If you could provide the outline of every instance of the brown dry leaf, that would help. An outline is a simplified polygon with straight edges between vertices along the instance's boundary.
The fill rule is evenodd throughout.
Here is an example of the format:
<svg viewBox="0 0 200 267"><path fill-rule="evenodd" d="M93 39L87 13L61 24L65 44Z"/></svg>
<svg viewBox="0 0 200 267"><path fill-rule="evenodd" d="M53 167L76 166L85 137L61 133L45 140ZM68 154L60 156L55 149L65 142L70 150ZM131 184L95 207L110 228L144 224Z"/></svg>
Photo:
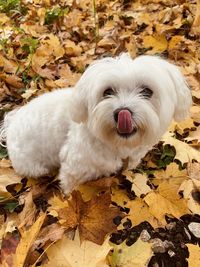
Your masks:
<svg viewBox="0 0 200 267"><path fill-rule="evenodd" d="M56 60L60 58L64 55L65 51L63 47L62 47L60 42L57 36L53 35L54 34L49 34L48 38L50 39L46 40L45 40L41 43L46 44L47 44L49 48L49 51L51 51L55 57Z"/></svg>
<svg viewBox="0 0 200 267"><path fill-rule="evenodd" d="M69 206L63 209L60 209L58 212L59 223L68 230L68 229L72 229L79 225L80 218L79 203L80 200L79 199L75 200L74 196L72 200L73 201L69 201Z"/></svg>
<svg viewBox="0 0 200 267"><path fill-rule="evenodd" d="M129 246L128 246L124 243L123 243L119 245L113 245L114 250L112 253L109 257L109 263L110 263L112 267L131 267L129 266L139 267L148 266L148 262L149 262L153 254L150 243L144 242L140 239L138 239L133 245Z"/></svg>
<svg viewBox="0 0 200 267"><path fill-rule="evenodd" d="M104 194L99 196L96 196L82 206L82 210L80 210L80 221L79 226L80 236L81 240L89 240L96 243L97 244L101 245L102 244L107 233L110 233L116 230L116 226L113 221L113 219L117 216L121 215L123 217L122 213L120 212L118 208L114 207L110 207L111 201L111 197L109 193Z"/></svg>
<svg viewBox="0 0 200 267"><path fill-rule="evenodd" d="M103 243L106 234L110 233L116 229L116 225L112 222L114 218L119 215L123 216L119 209L115 207L110 207L111 203L111 197L109 193L106 193L99 196L93 196L91 200L84 202L80 192L78 191L72 191L72 199L68 201L69 205L67 208L62 209L58 211L60 222L66 229L73 228L78 225L80 234L81 241L85 240L89 240L99 245Z"/></svg>
<svg viewBox="0 0 200 267"><path fill-rule="evenodd" d="M176 151L176 154L175 159L177 159L181 161L183 163L181 164L186 163L193 160L192 159L198 160L196 161L200 162L200 152L191 147L187 144L183 142L178 140L178 139L173 138L169 132L168 132L162 137L162 141L164 141L164 144L169 144L175 147Z"/></svg>
<svg viewBox="0 0 200 267"><path fill-rule="evenodd" d="M6 166L6 164L5 160L0 161L1 162L3 162L3 167L1 163L0 168L0 181L1 181L0 185L0 189L1 195L11 195L7 192L6 187L6 186L12 184L16 183L20 183L21 179L21 177L15 173L16 172L12 169L11 169L9 165Z"/></svg>
<svg viewBox="0 0 200 267"><path fill-rule="evenodd" d="M178 199L178 201L176 198L172 201L164 197L158 193L152 191L146 196L145 196L144 200L149 207L149 211L154 217L158 219L158 220L162 225L166 225L165 216L166 215L171 215L175 217L175 218L179 218L186 213L189 213L189 209L188 211L185 201L186 203L186 201L182 199Z"/></svg>
<svg viewBox="0 0 200 267"><path fill-rule="evenodd" d="M21 231L21 238L16 250L16 252L14 256L14 259L15 267L23 267L29 251L31 247L34 243L39 233L43 223L46 216L46 214L42 214L30 228L26 231Z"/></svg>
<svg viewBox="0 0 200 267"><path fill-rule="evenodd" d="M151 51L149 51L153 54L158 53L160 53L166 50L168 45L168 43L164 35L155 35L153 36L145 36L143 39L144 47L147 48L151 48Z"/></svg>
<svg viewBox="0 0 200 267"><path fill-rule="evenodd" d="M19 66L18 65L15 61L6 59L4 56L0 55L0 68L1 66L6 73L10 73L15 74Z"/></svg>
<svg viewBox="0 0 200 267"><path fill-rule="evenodd" d="M187 166L188 175L191 179L195 179L200 180L200 163L195 162L193 163L189 162Z"/></svg>
<svg viewBox="0 0 200 267"><path fill-rule="evenodd" d="M64 237L57 243L52 245L46 252L49 259L49 263L45 264L44 263L44 267L82 267L108 267L106 261L106 257L111 248L112 248L109 243L107 238L101 246L89 241L84 241L80 243L79 235L76 233L74 241Z"/></svg>
<svg viewBox="0 0 200 267"><path fill-rule="evenodd" d="M63 44L64 46L66 55L71 56L80 56L82 51L82 48L79 46L75 44L76 43L70 40L66 40Z"/></svg>
<svg viewBox="0 0 200 267"><path fill-rule="evenodd" d="M21 78L19 78L19 77L15 75L1 74L0 75L0 79L1 79L7 83L8 84L14 87L18 88L22 88L23 86L23 84Z"/></svg>
<svg viewBox="0 0 200 267"><path fill-rule="evenodd" d="M32 252L35 249L39 247L43 247L46 243L47 241L51 241L49 242L54 243L59 240L64 236L64 231L66 230L59 225L54 223L55 224L48 225L41 230L37 237L37 238L34 243L32 248Z"/></svg>
<svg viewBox="0 0 200 267"><path fill-rule="evenodd" d="M27 34L32 36L36 38L41 37L41 35L47 32L47 30L46 26L41 25L40 26L37 22L33 24L34 23L29 22L25 22L20 25L20 28L26 32L24 33L28 33Z"/></svg>
<svg viewBox="0 0 200 267"><path fill-rule="evenodd" d="M18 227L19 229L24 227L28 227L32 225L35 220L37 209L36 211L36 207L33 201L32 191L28 191L30 192L25 192L24 194L20 195L19 199L19 203L20 205L24 205L22 212L20 212L18 216L19 216L20 225Z"/></svg>
<svg viewBox="0 0 200 267"><path fill-rule="evenodd" d="M19 236L15 233L7 233L3 239L1 243L1 250L0 261L2 261L2 266L5 267L11 267L15 266L15 263L13 258L16 251L17 245L18 247L19 240Z"/></svg>
<svg viewBox="0 0 200 267"><path fill-rule="evenodd" d="M200 247L197 245L190 244L186 244L187 248L188 246L189 253L188 264L189 262L189 267L195 267L200 266Z"/></svg>

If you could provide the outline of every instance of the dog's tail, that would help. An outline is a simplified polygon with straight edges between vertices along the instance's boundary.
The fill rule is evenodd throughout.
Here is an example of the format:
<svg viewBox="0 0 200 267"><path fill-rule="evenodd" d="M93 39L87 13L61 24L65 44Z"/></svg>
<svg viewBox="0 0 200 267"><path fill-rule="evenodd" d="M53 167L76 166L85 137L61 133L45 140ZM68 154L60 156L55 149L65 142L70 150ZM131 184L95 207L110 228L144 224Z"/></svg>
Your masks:
<svg viewBox="0 0 200 267"><path fill-rule="evenodd" d="M5 147L6 147L7 131L11 121L12 121L13 117L16 113L16 112L18 109L18 108L14 110L9 112L5 115L4 119L1 123L0 121L0 146Z"/></svg>

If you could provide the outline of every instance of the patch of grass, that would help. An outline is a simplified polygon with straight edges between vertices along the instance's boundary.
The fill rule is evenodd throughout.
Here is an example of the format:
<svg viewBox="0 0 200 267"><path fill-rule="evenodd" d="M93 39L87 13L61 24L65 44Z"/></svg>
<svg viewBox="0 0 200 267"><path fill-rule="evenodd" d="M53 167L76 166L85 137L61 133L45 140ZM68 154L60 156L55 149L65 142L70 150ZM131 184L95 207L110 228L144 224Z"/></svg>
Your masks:
<svg viewBox="0 0 200 267"><path fill-rule="evenodd" d="M48 25L52 24L61 17L65 15L65 14L69 12L69 9L67 8L61 9L60 7L56 7L50 10L46 11L45 18L45 24Z"/></svg>
<svg viewBox="0 0 200 267"><path fill-rule="evenodd" d="M163 148L163 150L159 160L158 159L157 164L160 168L164 168L172 162L173 162L174 158L176 154L175 148L173 146L169 145L165 145Z"/></svg>
<svg viewBox="0 0 200 267"><path fill-rule="evenodd" d="M36 39L31 37L26 37L28 38L23 38L19 41L21 42L23 51L27 52L29 54L33 54L37 48L39 43L40 42Z"/></svg>
<svg viewBox="0 0 200 267"><path fill-rule="evenodd" d="M5 148L1 146L0 147L0 159L5 158L8 156L6 148Z"/></svg>
<svg viewBox="0 0 200 267"><path fill-rule="evenodd" d="M5 13L8 15L11 15L12 13L16 13L21 15L25 15L28 9L26 9L28 8L22 5L20 0L0 0L0 12Z"/></svg>

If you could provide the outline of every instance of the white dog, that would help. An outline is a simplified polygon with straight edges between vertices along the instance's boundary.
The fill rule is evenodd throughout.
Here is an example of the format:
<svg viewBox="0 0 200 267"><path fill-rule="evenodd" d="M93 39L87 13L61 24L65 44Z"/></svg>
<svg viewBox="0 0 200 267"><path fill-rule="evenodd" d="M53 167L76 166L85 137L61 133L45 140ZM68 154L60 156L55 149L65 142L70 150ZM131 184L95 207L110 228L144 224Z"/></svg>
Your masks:
<svg viewBox="0 0 200 267"><path fill-rule="evenodd" d="M127 54L114 58L104 58L93 63L85 72L74 88L61 89L39 96L26 105L7 114L1 130L5 135L9 157L17 173L29 177L38 177L47 175L59 168L59 176L63 190L67 194L79 184L83 182L116 172L122 167L122 159L129 157L129 169L136 167L140 160L159 140L169 125L172 119L179 120L186 118L191 102L191 96L190 91L180 71L173 65L159 58L151 56L141 56L133 60Z"/></svg>

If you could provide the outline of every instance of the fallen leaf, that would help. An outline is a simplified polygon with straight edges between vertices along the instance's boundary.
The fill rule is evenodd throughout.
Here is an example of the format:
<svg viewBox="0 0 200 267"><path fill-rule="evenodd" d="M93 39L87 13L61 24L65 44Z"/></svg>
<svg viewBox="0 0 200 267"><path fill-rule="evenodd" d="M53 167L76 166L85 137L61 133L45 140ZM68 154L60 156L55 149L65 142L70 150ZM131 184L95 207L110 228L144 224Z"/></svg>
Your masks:
<svg viewBox="0 0 200 267"><path fill-rule="evenodd" d="M84 241L80 243L79 235L76 233L74 241L65 237L57 243L52 245L46 252L49 259L49 263L45 264L44 267L73 267L108 267L106 261L106 257L111 248L107 238L101 246L89 241Z"/></svg>
<svg viewBox="0 0 200 267"><path fill-rule="evenodd" d="M89 201L85 203L84 207L83 205L81 212L80 210L81 215L79 227L80 235L81 240L89 240L94 242L99 245L102 244L107 233L110 233L116 230L116 226L113 221L115 217L120 215L123 216L119 209L115 207L110 207L111 201L111 197L109 193L108 193L97 196L96 196Z"/></svg>
<svg viewBox="0 0 200 267"><path fill-rule="evenodd" d="M113 245L114 250L109 257L109 263L110 263L112 267L131 267L129 266L140 267L147 266L153 254L150 243L144 242L140 239L138 239L133 245L129 246L127 246L124 242L120 245Z"/></svg>
<svg viewBox="0 0 200 267"><path fill-rule="evenodd" d="M160 53L166 50L168 45L167 41L164 35L156 35L152 36L145 36L143 39L144 47L147 48L151 48L151 52L152 54L155 53Z"/></svg>
<svg viewBox="0 0 200 267"><path fill-rule="evenodd" d="M187 202L188 209L193 213L196 214L200 214L200 208L199 201L195 198L195 194L196 192L198 196L199 195L200 187L200 182L199 180L191 179L187 179L189 180L185 180L181 185L179 189L180 192L182 192L184 198Z"/></svg>
<svg viewBox="0 0 200 267"><path fill-rule="evenodd" d="M189 267L196 267L200 265L200 247L197 245L190 244L186 244L187 248L188 246L189 253L188 264L189 262Z"/></svg>
<svg viewBox="0 0 200 267"><path fill-rule="evenodd" d="M36 211L36 207L33 201L32 191L28 191L30 192L25 193L27 192L23 193L25 194L20 195L19 199L19 203L20 205L24 205L22 212L20 213L19 214L20 225L18 227L19 229L23 227L27 227L32 225L35 220L37 209Z"/></svg>
<svg viewBox="0 0 200 267"><path fill-rule="evenodd" d="M43 223L46 216L46 214L42 214L36 221L29 229L25 231L21 231L21 238L16 250L16 252L14 258L14 262L16 267L23 267L29 251L31 247L34 243L38 235Z"/></svg>
<svg viewBox="0 0 200 267"><path fill-rule="evenodd" d="M127 205L124 206L129 209L131 209L130 210L127 216L131 221L133 226L135 226L145 221L149 222L152 226L152 227L156 228L162 226L162 223L152 214L148 205L142 200L144 199L137 198L136 199L128 202ZM156 204L155 202L154 204Z"/></svg>
<svg viewBox="0 0 200 267"><path fill-rule="evenodd" d="M126 170L126 171L123 172L123 175L127 177L125 178L128 179L131 183L132 181L132 188L131 190L135 192L136 196L140 197L142 195L146 195L149 191L150 193L151 189L147 184L148 180L146 175L144 174L135 173Z"/></svg>
<svg viewBox="0 0 200 267"><path fill-rule="evenodd" d="M160 169L162 170L156 171L154 173L155 178L152 181L154 185L158 185L164 182L168 182L172 187L175 186L180 186L180 185L183 181L183 180L187 178L187 170L185 169L181 170L179 169L179 165L174 162L173 162L168 165L167 164L166 170Z"/></svg>
<svg viewBox="0 0 200 267"><path fill-rule="evenodd" d="M13 169L5 167L0 167L0 182L1 180L0 186L0 190L2 196L2 194L6 195L10 195L9 196L11 195L7 192L6 186L11 185L9 184L20 183L21 179L21 177L15 173L15 171Z"/></svg>
<svg viewBox="0 0 200 267"><path fill-rule="evenodd" d="M19 238L18 234L14 233L7 233L3 239L1 243L1 260L3 265L2 266L6 267L10 267L15 266L15 263L13 257L16 251L16 248L19 242Z"/></svg>
<svg viewBox="0 0 200 267"><path fill-rule="evenodd" d="M193 163L189 162L187 166L187 170L188 174L191 179L196 179L200 181L200 163L194 162Z"/></svg>
<svg viewBox="0 0 200 267"><path fill-rule="evenodd" d="M54 224L48 225L41 230L37 237L37 238L34 243L32 249L33 250L39 247L43 247L46 243L47 241L51 241L49 242L54 243L59 240L64 236L64 231L66 230L59 225L55 223Z"/></svg>
<svg viewBox="0 0 200 267"><path fill-rule="evenodd" d="M195 127L193 119L189 118L181 122L177 123L178 122L173 122L170 127L169 130L170 131L175 131L175 130L181 135L187 130Z"/></svg>
<svg viewBox="0 0 200 267"><path fill-rule="evenodd" d="M200 152L191 147L187 144L183 142L178 140L178 139L173 138L169 132L168 132L162 137L162 141L164 141L164 144L169 144L175 147L176 151L176 154L175 159L176 159L180 160L182 164L187 162L192 161L193 158L199 162L200 162Z"/></svg>
<svg viewBox="0 0 200 267"><path fill-rule="evenodd" d="M158 193L152 191L146 196L145 196L144 200L149 207L149 211L154 217L158 219L158 220L162 225L166 225L165 215L170 215L176 217L174 218L179 218L186 213L189 213L189 211L185 202L187 202L185 200L181 199L175 199L172 201L164 197Z"/></svg>

